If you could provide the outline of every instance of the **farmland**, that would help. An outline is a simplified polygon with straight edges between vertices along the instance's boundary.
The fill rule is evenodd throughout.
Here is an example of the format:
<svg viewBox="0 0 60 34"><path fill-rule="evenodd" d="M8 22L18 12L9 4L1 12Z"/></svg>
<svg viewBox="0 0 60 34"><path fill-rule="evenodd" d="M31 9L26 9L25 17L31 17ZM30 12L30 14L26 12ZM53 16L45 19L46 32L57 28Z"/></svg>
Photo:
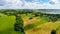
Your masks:
<svg viewBox="0 0 60 34"><path fill-rule="evenodd" d="M34 11L34 14L30 12L31 13L25 12L28 14L23 13L25 14L19 14L21 17L23 21L24 25L23 27L24 27L25 34L51 34L52 30L56 30L56 34L60 34L60 20L54 21L56 22L48 21L47 17L38 15L39 16L34 15L35 13ZM6 13L7 14L5 14L1 12L0 15L0 34L20 34L20 32L19 31L15 31L14 29L14 25L16 21L15 19L16 19L15 15L10 14L12 15L10 15ZM38 10L35 11L38 12ZM8 11L8 13L9 13L9 12ZM36 12L36 14L37 14L37 13Z"/></svg>

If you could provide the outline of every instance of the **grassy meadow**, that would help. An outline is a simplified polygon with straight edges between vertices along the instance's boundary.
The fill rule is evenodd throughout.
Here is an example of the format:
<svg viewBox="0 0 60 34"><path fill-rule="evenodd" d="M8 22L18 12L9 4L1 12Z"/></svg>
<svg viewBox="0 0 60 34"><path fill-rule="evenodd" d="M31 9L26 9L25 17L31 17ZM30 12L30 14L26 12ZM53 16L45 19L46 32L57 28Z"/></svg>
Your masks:
<svg viewBox="0 0 60 34"><path fill-rule="evenodd" d="M41 18L40 16L34 17L34 15L33 14L27 14L27 15L26 14L19 14L23 20L24 23L24 31L25 31L25 34L51 34L51 32L52 30L56 30L56 34L60 34L60 20L56 21L54 24L53 22L48 22L48 19L46 17L42 16ZM16 18L14 15L8 16L8 15L2 13L0 13L0 34L20 34L20 32L19 32L18 31L16 32L16 31L14 31L14 25L16 21L15 21ZM31 17L32 19L30 19ZM37 10L36 10L37 11ZM57 29L57 30L56 29Z"/></svg>

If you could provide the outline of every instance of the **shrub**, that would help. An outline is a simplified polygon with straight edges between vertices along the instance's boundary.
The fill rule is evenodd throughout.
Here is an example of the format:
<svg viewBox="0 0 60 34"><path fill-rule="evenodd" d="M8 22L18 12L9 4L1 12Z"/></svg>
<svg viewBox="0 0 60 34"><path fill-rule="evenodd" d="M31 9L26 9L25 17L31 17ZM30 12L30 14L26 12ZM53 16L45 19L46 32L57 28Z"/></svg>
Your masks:
<svg viewBox="0 0 60 34"><path fill-rule="evenodd" d="M52 30L51 33L52 34L56 34L56 30Z"/></svg>

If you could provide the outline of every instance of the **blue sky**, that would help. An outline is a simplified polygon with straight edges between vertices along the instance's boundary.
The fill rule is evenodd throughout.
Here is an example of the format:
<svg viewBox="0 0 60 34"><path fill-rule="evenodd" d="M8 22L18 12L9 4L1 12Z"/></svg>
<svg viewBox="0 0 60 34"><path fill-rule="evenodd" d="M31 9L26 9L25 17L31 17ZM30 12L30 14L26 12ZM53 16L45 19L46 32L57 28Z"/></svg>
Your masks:
<svg viewBox="0 0 60 34"><path fill-rule="evenodd" d="M0 0L0 9L60 9L60 0Z"/></svg>

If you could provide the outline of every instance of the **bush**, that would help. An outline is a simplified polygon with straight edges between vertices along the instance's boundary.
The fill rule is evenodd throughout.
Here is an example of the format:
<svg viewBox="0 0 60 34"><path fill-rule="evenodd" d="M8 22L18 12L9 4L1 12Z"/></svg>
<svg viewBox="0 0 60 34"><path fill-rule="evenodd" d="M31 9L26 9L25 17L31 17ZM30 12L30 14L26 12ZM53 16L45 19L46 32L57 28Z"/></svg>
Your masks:
<svg viewBox="0 0 60 34"><path fill-rule="evenodd" d="M32 17L28 19L34 19Z"/></svg>
<svg viewBox="0 0 60 34"><path fill-rule="evenodd" d="M52 34L56 34L56 30L52 30L51 33Z"/></svg>

